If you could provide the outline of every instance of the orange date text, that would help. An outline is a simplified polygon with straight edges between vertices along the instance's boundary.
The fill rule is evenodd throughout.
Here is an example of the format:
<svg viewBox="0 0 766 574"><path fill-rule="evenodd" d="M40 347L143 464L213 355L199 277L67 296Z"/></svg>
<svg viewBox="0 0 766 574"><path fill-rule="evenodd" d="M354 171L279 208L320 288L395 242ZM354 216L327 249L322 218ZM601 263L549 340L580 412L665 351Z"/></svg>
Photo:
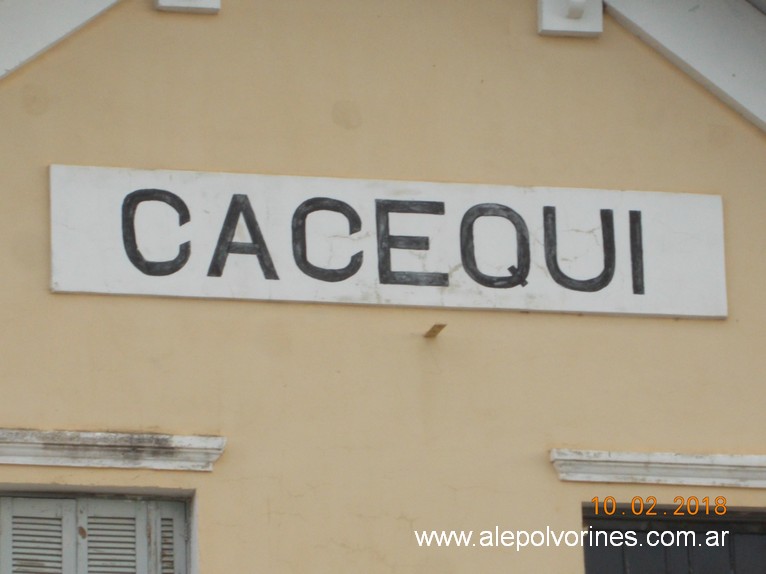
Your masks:
<svg viewBox="0 0 766 574"><path fill-rule="evenodd" d="M629 503L618 503L614 496L607 496L603 498L595 497L591 499L595 515L618 516L640 516L644 517L661 516L724 516L727 511L727 499L723 495L713 498L706 496L701 498L694 496L676 496L673 500L673 505L658 505L656 497L652 496L643 497L634 496Z"/></svg>

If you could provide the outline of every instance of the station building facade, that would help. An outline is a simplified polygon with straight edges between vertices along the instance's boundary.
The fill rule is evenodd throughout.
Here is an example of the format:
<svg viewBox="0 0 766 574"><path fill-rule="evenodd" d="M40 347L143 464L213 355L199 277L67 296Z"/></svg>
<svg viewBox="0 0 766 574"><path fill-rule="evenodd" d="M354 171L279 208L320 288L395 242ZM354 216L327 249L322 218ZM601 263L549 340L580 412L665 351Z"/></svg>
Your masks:
<svg viewBox="0 0 766 574"><path fill-rule="evenodd" d="M19 8L7 72L0 80L0 260L3 264L0 427L0 573L45 572L447 573L505 571L573 574L632 571L756 572L763 563L766 473L764 405L766 145L764 112L717 57L691 50L729 79L717 79L676 46L662 48L661 14L634 13L628 1L607 2L598 33L586 38L539 33L545 2L499 0L383 3L369 0L178 2L69 2L78 22ZM729 543L686 548L612 544L597 549L565 535L606 529L622 541L677 527L697 532L729 530ZM744 0L722 16L702 1L683 18L687 33L707 15L721 30L745 25L751 46L763 46L766 15ZM757 91L765 73L742 47L737 61L755 73L744 84ZM433 533L473 533L465 544L423 543ZM570 2L566 18L593 17L591 3ZM322 216L336 226L333 237L315 235ZM587 255L567 257L569 242L580 242ZM51 18L68 32L52 32Z"/></svg>

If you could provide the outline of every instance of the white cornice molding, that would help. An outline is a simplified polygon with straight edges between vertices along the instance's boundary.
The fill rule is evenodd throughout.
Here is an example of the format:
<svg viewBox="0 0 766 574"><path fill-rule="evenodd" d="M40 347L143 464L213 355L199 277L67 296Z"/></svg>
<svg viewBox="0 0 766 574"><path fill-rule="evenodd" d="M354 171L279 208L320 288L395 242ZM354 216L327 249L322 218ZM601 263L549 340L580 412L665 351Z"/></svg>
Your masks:
<svg viewBox="0 0 766 574"><path fill-rule="evenodd" d="M766 488L766 455L694 455L670 453L641 453L586 450L552 449L549 455L560 480L570 481L610 483L630 483L711 486L750 488Z"/></svg>
<svg viewBox="0 0 766 574"><path fill-rule="evenodd" d="M623 25L656 49L732 107L763 130L766 131L766 45L766 16L745 0L604 0L610 14Z"/></svg>
<svg viewBox="0 0 766 574"><path fill-rule="evenodd" d="M6 75L51 47L83 26L98 15L121 0L0 0L0 79Z"/></svg>
<svg viewBox="0 0 766 574"><path fill-rule="evenodd" d="M143 469L195 471L211 471L214 463L222 454L226 441L225 437L211 436L187 436L155 434L63 431L47 431L0 429L0 464Z"/></svg>

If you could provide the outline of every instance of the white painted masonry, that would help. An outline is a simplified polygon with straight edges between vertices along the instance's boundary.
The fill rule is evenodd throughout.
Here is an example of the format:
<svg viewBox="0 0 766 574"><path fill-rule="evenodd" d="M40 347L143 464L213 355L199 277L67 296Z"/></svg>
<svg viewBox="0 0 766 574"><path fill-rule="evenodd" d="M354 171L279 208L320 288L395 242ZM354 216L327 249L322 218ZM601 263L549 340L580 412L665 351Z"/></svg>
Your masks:
<svg viewBox="0 0 766 574"><path fill-rule="evenodd" d="M748 488L766 488L766 455L742 455L726 454L694 455L674 453L640 453L590 450L552 449L549 457L561 480L606 483L633 483L710 486L724 486Z"/></svg>
<svg viewBox="0 0 766 574"><path fill-rule="evenodd" d="M120 0L0 0L0 79L4 76L48 49L83 26L104 11L116 4Z"/></svg>
<svg viewBox="0 0 766 574"><path fill-rule="evenodd" d="M222 454L226 441L225 437L209 436L183 436L158 434L66 431L49 431L0 429L0 464L112 468L200 471L211 471L213 464Z"/></svg>
<svg viewBox="0 0 766 574"><path fill-rule="evenodd" d="M699 81L724 101L762 129L766 129L766 16L745 0L606 0L609 13L621 23L659 51L686 72Z"/></svg>

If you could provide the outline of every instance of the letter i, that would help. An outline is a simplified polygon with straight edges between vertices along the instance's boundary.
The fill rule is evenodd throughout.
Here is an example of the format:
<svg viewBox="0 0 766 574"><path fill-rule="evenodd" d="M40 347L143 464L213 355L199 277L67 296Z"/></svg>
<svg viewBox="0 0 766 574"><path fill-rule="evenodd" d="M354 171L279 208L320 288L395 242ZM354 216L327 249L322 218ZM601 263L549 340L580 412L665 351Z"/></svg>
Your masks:
<svg viewBox="0 0 766 574"><path fill-rule="evenodd" d="M645 294L644 281L643 247L642 234L642 220L640 211L630 211L629 215L630 225L630 240L633 294Z"/></svg>

